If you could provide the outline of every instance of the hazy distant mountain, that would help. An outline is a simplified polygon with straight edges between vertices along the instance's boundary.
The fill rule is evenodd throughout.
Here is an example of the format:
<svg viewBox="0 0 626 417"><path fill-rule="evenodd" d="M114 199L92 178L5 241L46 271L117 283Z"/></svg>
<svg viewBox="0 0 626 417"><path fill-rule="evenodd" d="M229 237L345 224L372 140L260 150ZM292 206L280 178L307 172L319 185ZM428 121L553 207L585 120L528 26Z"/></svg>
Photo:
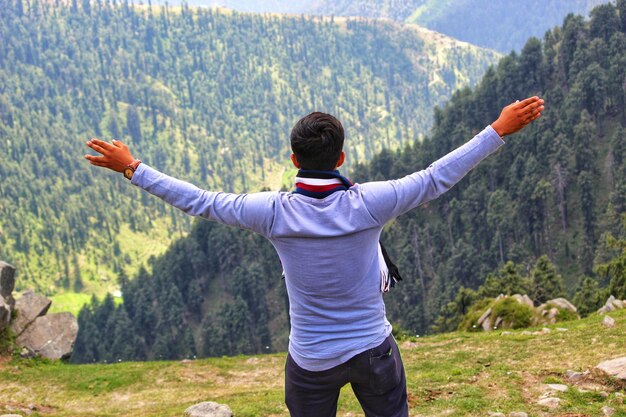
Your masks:
<svg viewBox="0 0 626 417"><path fill-rule="evenodd" d="M508 0L504 1L484 0L306 0L300 1L274 0L190 0L188 4L201 5L222 6L241 11L260 12L297 13L343 16L356 16L372 18L387 18L398 21L418 24L461 40L507 53L513 50L521 50L528 37L535 36L541 38L547 30L562 23L564 17L569 13L581 14L587 16L590 10L597 5L608 2L604 0ZM170 4L179 3L183 0L171 0Z"/></svg>
<svg viewBox="0 0 626 417"><path fill-rule="evenodd" d="M569 13L582 14L586 16L593 7L606 2L606 0L509 0L503 1L481 0L322 0L312 8L312 12L326 15L359 16L377 18L381 17L418 24L464 41L491 48L507 53L513 49L519 51L530 36L543 37L546 30L562 23L564 17Z"/></svg>

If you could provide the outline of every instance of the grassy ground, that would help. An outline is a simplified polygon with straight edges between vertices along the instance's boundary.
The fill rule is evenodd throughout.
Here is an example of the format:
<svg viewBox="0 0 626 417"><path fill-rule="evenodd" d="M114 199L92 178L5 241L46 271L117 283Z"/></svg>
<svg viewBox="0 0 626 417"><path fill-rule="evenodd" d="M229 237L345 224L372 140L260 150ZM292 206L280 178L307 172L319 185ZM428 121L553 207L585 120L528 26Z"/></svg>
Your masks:
<svg viewBox="0 0 626 417"><path fill-rule="evenodd" d="M486 416L488 411L499 412L525 411L531 416L550 416L567 417L602 416L601 407L610 406L616 410L612 417L626 417L626 406L622 404L624 388L597 377L591 377L574 385L566 380L565 373L568 369L582 371L593 368L600 361L626 355L626 310L610 315L618 321L616 328L606 329L598 316L552 326L550 334L530 335L515 330L512 334L489 333L451 333L400 342L407 373L411 416ZM0 412L19 412L33 405L36 409L30 416L164 416L181 416L186 407L201 401L216 401L230 405L236 416L289 416L283 401L284 377L284 353L249 357L214 358L184 362L121 363L105 365L74 365L37 360L9 359L0 360ZM561 408L549 410L535 404L546 390L545 383L564 383L569 385L569 391L555 395L563 400ZM363 414L349 387L345 387L340 397L338 416L357 416ZM568 328L558 332L557 327Z"/></svg>

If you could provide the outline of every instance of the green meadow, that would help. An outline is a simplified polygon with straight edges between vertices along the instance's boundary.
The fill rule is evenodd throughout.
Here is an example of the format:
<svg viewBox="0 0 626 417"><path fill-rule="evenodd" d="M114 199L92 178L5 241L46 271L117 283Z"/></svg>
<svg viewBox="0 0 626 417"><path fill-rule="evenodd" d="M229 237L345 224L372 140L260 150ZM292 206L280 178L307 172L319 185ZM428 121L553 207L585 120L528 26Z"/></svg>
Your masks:
<svg viewBox="0 0 626 417"><path fill-rule="evenodd" d="M559 323L543 334L527 334L541 329L516 330L510 333L470 333L456 332L424 337L412 337L399 340L407 374L411 416L487 416L489 412L503 412L524 411L530 416L602 416L602 407L609 406L616 410L612 417L626 417L626 408L623 404L626 386L592 372L588 377L574 383L567 380L566 370L590 371L601 361L626 355L626 310L611 314L618 324L613 328L602 326L602 317L594 315L582 320ZM112 364L75 365L44 360L25 360L16 355L0 360L0 411L26 415L25 410L32 409L31 416L80 417L97 416L147 416L154 417L181 416L188 406L204 401L215 401L230 405L236 417L253 416L289 416L283 401L285 353L263 355L213 358L186 361L154 362L123 362ZM568 391L554 394L561 399L561 406L553 411L537 405L537 401L548 389L545 384L561 383L568 385ZM355 416L363 414L348 385L340 396L338 416Z"/></svg>

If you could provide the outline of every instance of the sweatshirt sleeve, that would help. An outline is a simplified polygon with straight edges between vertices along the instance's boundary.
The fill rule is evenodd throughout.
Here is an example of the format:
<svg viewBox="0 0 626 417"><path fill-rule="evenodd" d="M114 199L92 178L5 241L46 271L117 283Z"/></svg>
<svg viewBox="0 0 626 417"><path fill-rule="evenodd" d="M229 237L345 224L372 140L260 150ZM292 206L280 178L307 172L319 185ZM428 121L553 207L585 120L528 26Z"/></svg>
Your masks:
<svg viewBox="0 0 626 417"><path fill-rule="evenodd" d="M162 199L169 204L192 216L198 216L221 223L251 230L265 236L269 234L273 220L274 210L275 193L269 192L246 194L236 194L221 192L213 192L201 189L187 182L166 175L141 162L133 176L131 183Z"/></svg>
<svg viewBox="0 0 626 417"><path fill-rule="evenodd" d="M491 126L487 127L468 142L438 160L425 169L396 180L364 183L360 185L361 193L367 208L376 221L381 225L398 216L418 206L436 198L451 188L481 161L499 148L504 142Z"/></svg>

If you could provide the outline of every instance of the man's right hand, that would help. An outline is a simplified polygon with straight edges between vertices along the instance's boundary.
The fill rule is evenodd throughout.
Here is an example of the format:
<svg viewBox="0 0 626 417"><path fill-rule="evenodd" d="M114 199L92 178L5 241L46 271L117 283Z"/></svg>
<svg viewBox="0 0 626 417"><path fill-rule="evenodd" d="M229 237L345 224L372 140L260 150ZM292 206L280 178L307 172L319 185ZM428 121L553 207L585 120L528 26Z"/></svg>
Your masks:
<svg viewBox="0 0 626 417"><path fill-rule="evenodd" d="M85 157L92 165L102 167L108 168L117 172L121 172L134 161L129 149L125 144L118 140L114 140L110 143L95 138L86 142L87 146L103 155L101 156L85 155Z"/></svg>
<svg viewBox="0 0 626 417"><path fill-rule="evenodd" d="M540 117L541 113L544 109L544 100L536 96L533 96L522 101L518 101L503 108L502 112L496 121L491 124L492 128L502 137L517 132L533 121Z"/></svg>

